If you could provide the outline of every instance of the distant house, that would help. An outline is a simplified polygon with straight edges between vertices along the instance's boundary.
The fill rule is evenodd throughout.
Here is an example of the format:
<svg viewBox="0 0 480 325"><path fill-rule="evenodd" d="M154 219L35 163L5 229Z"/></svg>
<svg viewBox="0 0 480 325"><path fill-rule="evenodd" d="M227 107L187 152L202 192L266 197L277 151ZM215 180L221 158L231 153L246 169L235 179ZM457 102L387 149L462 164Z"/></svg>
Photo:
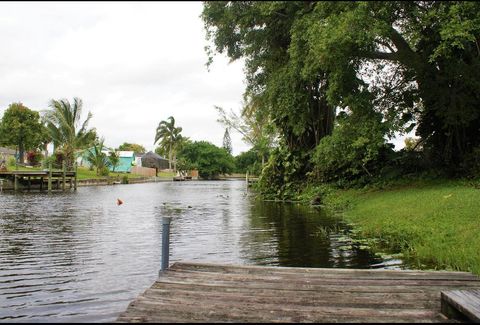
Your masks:
<svg viewBox="0 0 480 325"><path fill-rule="evenodd" d="M133 151L118 151L119 157L119 165L115 168L115 172L124 172L128 173L130 172L133 165L135 165L135 155ZM113 170L113 167L109 169Z"/></svg>
<svg viewBox="0 0 480 325"><path fill-rule="evenodd" d="M145 153L135 153L135 165L141 167L143 167L142 163L142 159L141 161L143 155L145 155Z"/></svg>
<svg viewBox="0 0 480 325"><path fill-rule="evenodd" d="M12 158L16 159L16 151L8 148L2 147L0 147L0 163L1 165L2 161L5 161L5 165L8 164L9 159Z"/></svg>
<svg viewBox="0 0 480 325"><path fill-rule="evenodd" d="M144 167L151 168L155 168L158 174L158 170L168 169L169 167L169 160L151 151L150 151L141 157L142 165Z"/></svg>

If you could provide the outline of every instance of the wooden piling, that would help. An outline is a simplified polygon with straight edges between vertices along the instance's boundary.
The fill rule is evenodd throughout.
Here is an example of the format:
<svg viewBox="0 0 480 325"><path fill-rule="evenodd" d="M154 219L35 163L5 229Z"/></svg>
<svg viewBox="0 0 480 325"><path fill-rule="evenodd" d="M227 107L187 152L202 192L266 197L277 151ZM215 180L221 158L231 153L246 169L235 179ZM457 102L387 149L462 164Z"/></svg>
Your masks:
<svg viewBox="0 0 480 325"><path fill-rule="evenodd" d="M163 272L168 269L169 265L169 246L170 228L171 218L169 217L164 216L163 218L162 216L162 251L161 268L160 273Z"/></svg>
<svg viewBox="0 0 480 325"><path fill-rule="evenodd" d="M18 176L16 175L14 175L14 191L17 192L18 190Z"/></svg>
<svg viewBox="0 0 480 325"><path fill-rule="evenodd" d="M64 160L62 163L63 174L62 172L62 190L65 191L66 189L66 163Z"/></svg>
<svg viewBox="0 0 480 325"><path fill-rule="evenodd" d="M49 165L48 182L48 193L51 193L52 189L52 164L50 161Z"/></svg>
<svg viewBox="0 0 480 325"><path fill-rule="evenodd" d="M77 189L78 172L78 167L76 161L74 164L75 175L74 178L74 191L78 190Z"/></svg>

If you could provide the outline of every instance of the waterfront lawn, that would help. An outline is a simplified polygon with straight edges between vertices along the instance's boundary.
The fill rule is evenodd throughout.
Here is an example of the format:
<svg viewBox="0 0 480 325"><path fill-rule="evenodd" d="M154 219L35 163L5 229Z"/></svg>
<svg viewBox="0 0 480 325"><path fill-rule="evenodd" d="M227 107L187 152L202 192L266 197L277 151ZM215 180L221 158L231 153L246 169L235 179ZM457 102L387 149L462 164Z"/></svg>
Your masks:
<svg viewBox="0 0 480 325"><path fill-rule="evenodd" d="M406 257L417 264L419 268L428 268L434 265L439 269L444 269L473 272L480 275L480 190L467 182L457 181L443 181L427 182L423 181L405 186L380 190L359 190L333 191L327 197L327 201L334 202L338 205L341 200L345 207L348 202L348 206L343 212L344 218L359 227L360 232L363 236L377 239L395 249L402 251Z"/></svg>
<svg viewBox="0 0 480 325"><path fill-rule="evenodd" d="M96 171L94 170L89 170L88 168L78 167L77 170L78 175L77 176L79 180L90 179L105 179L108 177L104 176L97 176ZM143 178L144 176L128 173L124 173L110 172L109 175L110 178L118 178L120 181L125 175L129 179L139 178ZM169 177L170 178L176 175L172 172L165 172L161 171L158 173L158 177L163 178Z"/></svg>

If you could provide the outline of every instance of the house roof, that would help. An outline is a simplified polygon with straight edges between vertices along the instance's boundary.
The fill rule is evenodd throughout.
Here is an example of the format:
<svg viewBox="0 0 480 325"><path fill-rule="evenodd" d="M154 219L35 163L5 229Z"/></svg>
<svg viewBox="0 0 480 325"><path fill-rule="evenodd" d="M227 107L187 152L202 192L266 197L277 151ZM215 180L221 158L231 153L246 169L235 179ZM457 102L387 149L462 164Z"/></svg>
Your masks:
<svg viewBox="0 0 480 325"><path fill-rule="evenodd" d="M150 151L143 155L141 159L143 168L144 167L148 167L152 168L165 169L169 168L169 163L168 159L166 159L155 153L151 151Z"/></svg>
<svg viewBox="0 0 480 325"><path fill-rule="evenodd" d="M118 151L119 157L122 158L133 158L134 156L134 151Z"/></svg>
<svg viewBox="0 0 480 325"><path fill-rule="evenodd" d="M141 157L144 158L155 159L160 160L169 160L151 151L150 151L148 152Z"/></svg>
<svg viewBox="0 0 480 325"><path fill-rule="evenodd" d="M0 147L0 153L11 155L15 155L16 153L16 151L15 150L3 147Z"/></svg>

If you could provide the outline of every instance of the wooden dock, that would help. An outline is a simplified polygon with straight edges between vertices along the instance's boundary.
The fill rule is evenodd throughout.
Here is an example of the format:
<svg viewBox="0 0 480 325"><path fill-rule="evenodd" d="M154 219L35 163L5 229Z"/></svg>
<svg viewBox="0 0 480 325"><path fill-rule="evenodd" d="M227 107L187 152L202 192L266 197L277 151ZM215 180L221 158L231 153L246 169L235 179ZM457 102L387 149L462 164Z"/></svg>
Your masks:
<svg viewBox="0 0 480 325"><path fill-rule="evenodd" d="M372 269L296 268L288 267L236 266L189 263L175 263L162 273L154 284L128 306L127 310L118 317L117 322L281 322L359 322L363 323L372 322L458 322L448 318L442 314L441 291L480 289L480 278L467 272L415 271Z"/></svg>
<svg viewBox="0 0 480 325"><path fill-rule="evenodd" d="M3 190L12 190L16 191L21 190L38 190L42 191L46 189L50 192L55 189L65 191L67 188L67 183L71 189L73 187L76 191L77 185L77 175L76 171L72 171L62 170L58 171L51 170L30 170L0 171L1 186Z"/></svg>

